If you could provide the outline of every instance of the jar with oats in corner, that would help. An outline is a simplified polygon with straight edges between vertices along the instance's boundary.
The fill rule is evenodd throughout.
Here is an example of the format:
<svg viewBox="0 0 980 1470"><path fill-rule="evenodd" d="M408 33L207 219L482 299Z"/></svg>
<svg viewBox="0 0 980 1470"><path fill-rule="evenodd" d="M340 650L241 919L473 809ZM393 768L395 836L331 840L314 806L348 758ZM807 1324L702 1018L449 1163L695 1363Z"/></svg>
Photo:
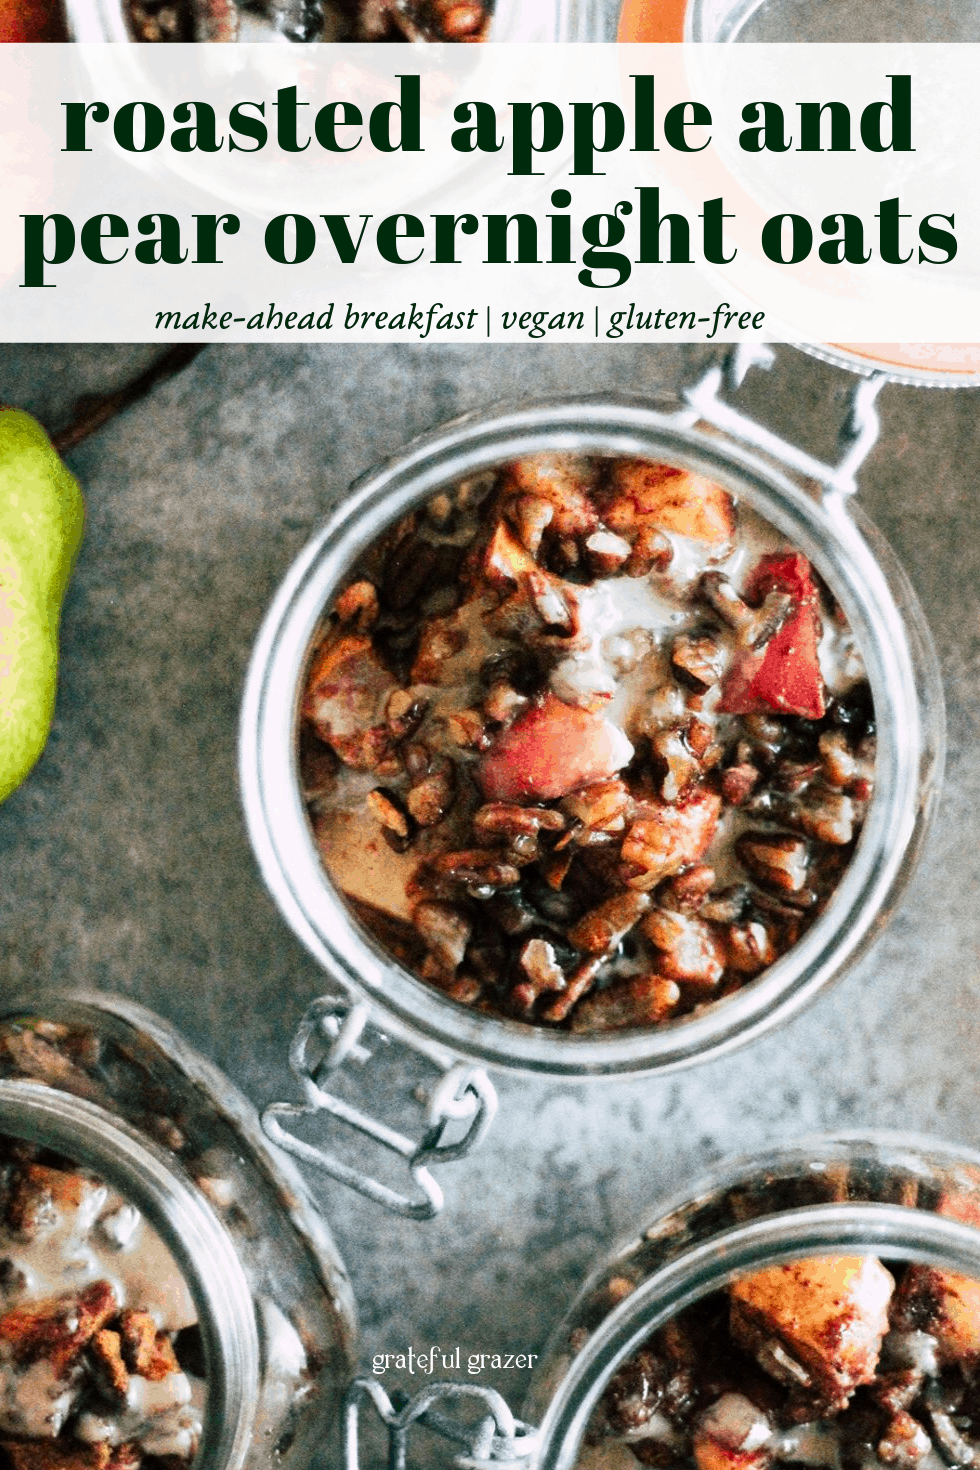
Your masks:
<svg viewBox="0 0 980 1470"><path fill-rule="evenodd" d="M639 1237L609 1257L589 1279L546 1349L526 1409L542 1435L534 1470L613 1470L660 1463L775 1465L782 1463L951 1466L972 1463L973 1423L970 1396L980 1341L980 1155L926 1138L873 1135L825 1137L720 1166L684 1196L658 1211ZM656 1376L670 1360L687 1383L688 1403Z"/></svg>
<svg viewBox="0 0 980 1470"><path fill-rule="evenodd" d="M7 1006L0 1016L0 1149L2 1153L0 1372L3 1382L0 1443L16 1470L53 1464L84 1470L194 1465L195 1470L241 1470L273 1464L303 1470L316 1456L335 1453L339 1407L355 1361L353 1300L346 1274L321 1217L288 1160L269 1148L250 1103L167 1023L126 999L75 993Z"/></svg>
<svg viewBox="0 0 980 1470"><path fill-rule="evenodd" d="M292 565L271 605L255 646L241 709L240 780L248 830L264 878L285 918L359 1015L449 1069L461 1057L472 1066L485 1064L567 1078L638 1075L669 1070L729 1050L793 1014L823 986L851 966L883 928L911 872L938 789L943 757L943 701L934 650L914 594L893 554L853 501L854 473L875 436L874 399L880 380L859 382L841 463L828 467L744 417L726 399L724 369L715 366L684 394L655 401L607 397L567 399L473 413L419 438L359 481ZM603 476L637 464L669 466L671 474L698 476L762 522L812 568L845 618L867 675L877 734L873 793L847 865L810 926L755 977L706 1002L703 992L662 1023L563 1028L538 1015L453 998L452 986L424 983L343 898L326 865L303 790L299 735L309 670L338 594L353 583L354 569L405 516L461 485L554 454L583 457ZM302 1067L302 1044L294 1044L293 1065L315 1111L324 1091ZM546 797L540 822L556 829L576 820L554 815ZM272 1134L288 1146L279 1103ZM383 817L388 797L371 797ZM332 1172L324 1156L303 1156ZM655 937L675 922L670 918L655 925ZM532 697L551 708L552 694Z"/></svg>

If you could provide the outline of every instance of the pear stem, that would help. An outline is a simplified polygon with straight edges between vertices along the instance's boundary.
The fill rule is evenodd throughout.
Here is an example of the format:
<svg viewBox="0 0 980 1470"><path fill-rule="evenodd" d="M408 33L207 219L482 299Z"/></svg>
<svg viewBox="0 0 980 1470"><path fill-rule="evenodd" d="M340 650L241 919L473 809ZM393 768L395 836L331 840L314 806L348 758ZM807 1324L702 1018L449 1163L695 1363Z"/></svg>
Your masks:
<svg viewBox="0 0 980 1470"><path fill-rule="evenodd" d="M63 455L74 448L118 414L143 398L159 383L177 374L192 362L205 348L207 344L186 344L171 348L154 361L147 369L122 388L112 393L101 395L86 395L80 398L75 407L75 415L66 427L51 436L56 451Z"/></svg>

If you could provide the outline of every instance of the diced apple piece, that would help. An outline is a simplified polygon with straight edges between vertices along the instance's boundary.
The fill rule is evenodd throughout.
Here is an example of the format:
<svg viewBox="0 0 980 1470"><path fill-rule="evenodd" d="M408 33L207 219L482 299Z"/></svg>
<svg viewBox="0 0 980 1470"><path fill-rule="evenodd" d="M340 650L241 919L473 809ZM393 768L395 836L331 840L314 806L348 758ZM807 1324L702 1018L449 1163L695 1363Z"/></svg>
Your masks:
<svg viewBox="0 0 980 1470"><path fill-rule="evenodd" d="M721 810L721 796L708 788L699 787L677 805L651 799L638 803L635 818L624 840L621 851L622 860L628 867L641 870L627 875L629 887L643 891L651 889L664 878L671 876L703 856L713 838Z"/></svg>
<svg viewBox="0 0 980 1470"><path fill-rule="evenodd" d="M745 591L746 601L759 606L770 592L781 591L791 595L795 605L786 620L762 648L745 650L736 660L723 680L718 708L721 712L739 714L778 712L818 719L826 712L826 695L819 662L819 619L817 594L807 559L799 553L781 553L763 557L751 575Z"/></svg>
<svg viewBox="0 0 980 1470"><path fill-rule="evenodd" d="M835 1406L842 1406L858 1386L873 1380L883 1338L888 1329L888 1309L895 1285L891 1274L874 1258L843 1256L805 1259L763 1270L734 1282L730 1288L731 1331L735 1341L752 1353L768 1373L792 1384L814 1387Z"/></svg>
<svg viewBox="0 0 980 1470"><path fill-rule="evenodd" d="M721 545L730 541L735 532L735 515L732 499L722 487L698 474L657 463L639 460L617 461L613 473L613 490L603 509L603 519L609 528L618 532L636 531L650 526L712 545Z"/></svg>
<svg viewBox="0 0 980 1470"><path fill-rule="evenodd" d="M559 798L576 789L610 777L630 761L634 748L620 728L584 709L566 704L549 692L541 703L530 707L501 734L479 762L478 782L488 801L512 801Z"/></svg>
<svg viewBox="0 0 980 1470"><path fill-rule="evenodd" d="M694 1460L699 1470L762 1470L771 1463L773 1456L770 1447L772 1427L766 1415L740 1393L725 1393L702 1414L695 1427L692 1446Z"/></svg>
<svg viewBox="0 0 980 1470"><path fill-rule="evenodd" d="M374 769L390 737L384 726L384 710L391 693L399 687L396 680L381 663L369 637L361 635L345 635L321 648L315 656L308 680L302 712L325 743L329 744L346 764L359 769Z"/></svg>

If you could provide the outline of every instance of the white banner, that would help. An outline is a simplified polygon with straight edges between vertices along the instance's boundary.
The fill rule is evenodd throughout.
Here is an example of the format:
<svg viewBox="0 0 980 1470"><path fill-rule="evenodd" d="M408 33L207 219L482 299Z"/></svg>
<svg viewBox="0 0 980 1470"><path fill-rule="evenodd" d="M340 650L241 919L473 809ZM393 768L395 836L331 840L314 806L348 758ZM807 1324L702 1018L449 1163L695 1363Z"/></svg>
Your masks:
<svg viewBox="0 0 980 1470"><path fill-rule="evenodd" d="M968 344L980 341L980 210L972 128L977 84L974 48L948 45L454 46L98 45L0 46L0 336L7 340L270 340L507 342L774 340L886 342Z"/></svg>

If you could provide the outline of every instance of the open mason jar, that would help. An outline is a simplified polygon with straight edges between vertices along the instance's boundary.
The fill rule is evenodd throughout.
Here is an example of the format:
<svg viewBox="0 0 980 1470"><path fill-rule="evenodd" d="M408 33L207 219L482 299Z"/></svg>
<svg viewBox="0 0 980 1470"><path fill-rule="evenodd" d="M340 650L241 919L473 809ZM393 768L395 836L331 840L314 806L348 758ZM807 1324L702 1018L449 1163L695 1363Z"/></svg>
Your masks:
<svg viewBox="0 0 980 1470"><path fill-rule="evenodd" d="M876 379L858 383L840 465L825 466L746 419L723 400L723 369L713 368L679 400L576 399L473 414L424 436L361 481L293 565L271 606L256 644L241 712L240 778L248 828L263 876L284 916L340 989L314 1005L294 1043L291 1063L307 1097L304 1106L280 1104L282 1112L336 1110L323 1084L368 1019L446 1068L456 1058L569 1078L658 1072L727 1050L794 1012L862 953L892 909L918 851L939 782L943 742L942 699L934 652L913 594L891 551L850 500L855 470L874 437ZM407 512L453 485L523 457L559 451L605 458L659 461L708 478L761 516L816 568L844 613L866 667L878 734L875 787L857 846L824 912L792 947L749 984L675 1021L589 1035L556 1030L467 1007L411 974L354 918L323 866L301 789L298 738L304 683L326 613L360 555ZM484 1123L489 1084L472 1064L461 1080L463 1094L477 1085ZM346 1028L326 1060L308 1058L308 1048ZM745 368L746 354L732 359L735 379ZM275 1121L273 1137L289 1146L288 1136Z"/></svg>
<svg viewBox="0 0 980 1470"><path fill-rule="evenodd" d="M5 1164L3 1243L4 1427L25 1462L79 1464L193 1464L196 1470L233 1470L249 1466L304 1467L331 1442L354 1359L354 1313L348 1280L325 1226L289 1162L269 1149L253 1109L225 1077L159 1018L119 997L59 996L6 1009L0 1018L0 1136Z"/></svg>
<svg viewBox="0 0 980 1470"><path fill-rule="evenodd" d="M693 1316L721 1303L714 1326L719 1350L747 1377L752 1403L727 1401L718 1412L713 1389L698 1404L698 1460L712 1458L706 1440L718 1429L715 1454L753 1462L837 1463L833 1413L819 1427L807 1396L818 1404L825 1389L840 1410L861 1383L886 1407L881 1420L912 1407L919 1417L904 1444L917 1463L960 1464L972 1427L945 1402L944 1369L964 1353L972 1362L973 1346L966 1334L980 1330L980 1157L929 1140L847 1136L826 1138L722 1167L654 1218L640 1237L608 1259L589 1280L547 1348L530 1397L529 1417L542 1425L535 1470L684 1462L631 1453L629 1429L616 1435L617 1389L626 1390L625 1376L609 1383L644 1350L655 1353L663 1340L653 1336L668 1324L683 1339ZM670 1408L659 1421L648 1361L649 1414L634 1402L632 1444L670 1435ZM776 1431L762 1449L782 1410L786 1417L784 1453ZM695 1363L692 1390L695 1398L706 1380ZM731 1439L732 1417L744 1410L747 1418ZM887 1444L878 1459L870 1447L866 1464L886 1463ZM769 1386L788 1402L764 1403ZM876 1427L869 1399L864 1435ZM756 1438L736 1450L741 1428ZM902 1411L886 1390L904 1395ZM827 1368L833 1382L818 1383L821 1369ZM905 1463L897 1446L892 1463Z"/></svg>

